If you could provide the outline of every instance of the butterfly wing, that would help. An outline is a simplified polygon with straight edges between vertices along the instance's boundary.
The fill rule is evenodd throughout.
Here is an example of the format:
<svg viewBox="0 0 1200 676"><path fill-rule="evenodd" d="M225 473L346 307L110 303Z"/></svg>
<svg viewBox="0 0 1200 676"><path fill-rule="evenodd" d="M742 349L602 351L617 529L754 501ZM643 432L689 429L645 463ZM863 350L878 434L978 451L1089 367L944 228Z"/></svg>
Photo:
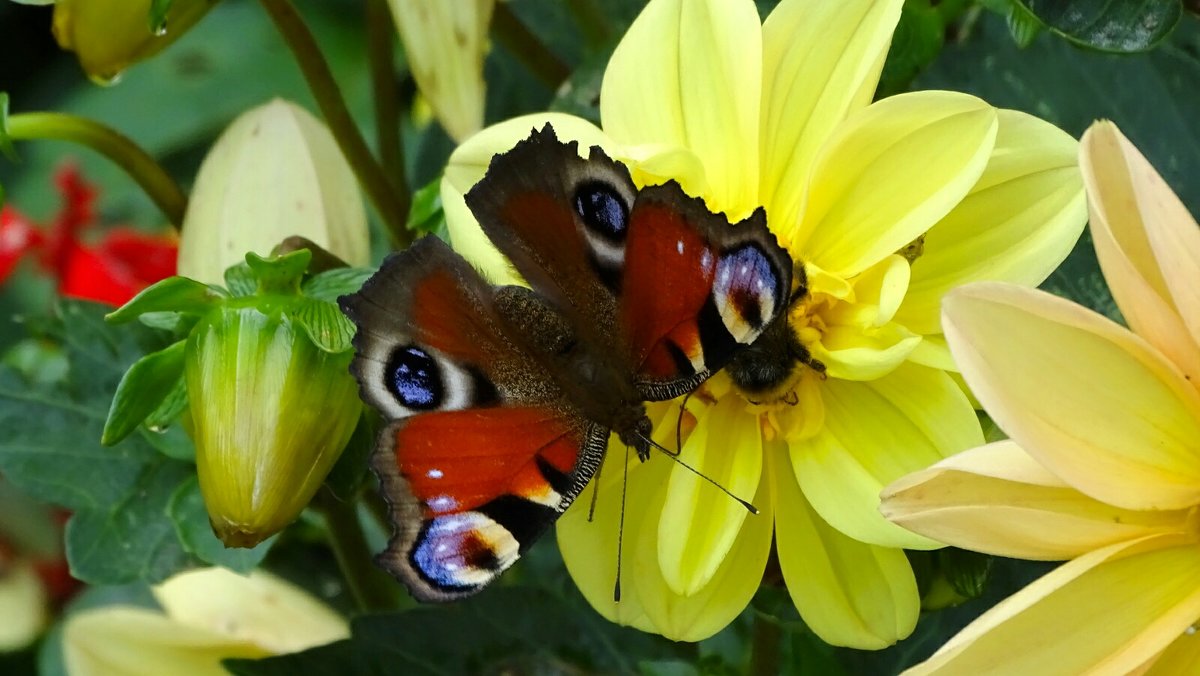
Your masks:
<svg viewBox="0 0 1200 676"><path fill-rule="evenodd" d="M573 500L598 467L609 431L588 422L560 396L552 378L509 339L493 307L493 290L464 260L436 238L425 238L400 254L392 255L358 293L342 299L342 308L358 327L352 371L358 380L362 397L392 421L382 432L371 461L389 505L396 532L378 561L423 600L447 600L475 593L513 563Z"/></svg>
<svg viewBox="0 0 1200 676"><path fill-rule="evenodd" d="M601 349L632 375L646 400L670 399L691 390L729 361L741 346L752 344L766 325L785 311L791 280L793 262L768 229L762 208L740 223L730 224L726 216L709 211L702 199L687 196L677 182L637 189L627 168L594 146L586 160L579 156L577 142L560 143L549 125L493 160L486 175L465 197L492 242L506 255L534 289L556 302L565 314L572 315L581 332L596 335Z"/></svg>

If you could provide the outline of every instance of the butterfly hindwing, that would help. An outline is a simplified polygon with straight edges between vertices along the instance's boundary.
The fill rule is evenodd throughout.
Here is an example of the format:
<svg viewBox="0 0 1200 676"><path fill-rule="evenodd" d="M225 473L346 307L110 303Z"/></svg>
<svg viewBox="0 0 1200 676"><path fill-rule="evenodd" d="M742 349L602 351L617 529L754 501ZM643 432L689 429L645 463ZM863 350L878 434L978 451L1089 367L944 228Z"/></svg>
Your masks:
<svg viewBox="0 0 1200 676"><path fill-rule="evenodd" d="M343 309L358 326L352 370L359 381L362 397L393 421L382 431L371 461L389 505L396 531L379 561L422 600L447 600L473 593L509 566L566 508L590 478L601 458L608 431L589 423L561 397L554 380L525 350L516 347L494 302L502 290L489 286L464 260L435 238L424 238L404 252L390 257L359 293L341 299Z"/></svg>

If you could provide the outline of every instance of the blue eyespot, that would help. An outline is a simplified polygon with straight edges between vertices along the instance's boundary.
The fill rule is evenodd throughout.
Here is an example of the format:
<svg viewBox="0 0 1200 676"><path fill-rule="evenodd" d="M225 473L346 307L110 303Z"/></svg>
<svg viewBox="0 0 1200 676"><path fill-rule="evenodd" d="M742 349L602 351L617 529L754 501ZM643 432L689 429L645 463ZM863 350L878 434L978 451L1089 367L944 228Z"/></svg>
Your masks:
<svg viewBox="0 0 1200 676"><path fill-rule="evenodd" d="M624 239L629 215L627 206L612 185L597 181L590 181L580 184L576 190L574 201L575 209L590 231L614 243L619 243Z"/></svg>
<svg viewBox="0 0 1200 676"><path fill-rule="evenodd" d="M439 367L435 359L425 351L414 346L396 349L389 361L387 372L389 378L388 387L402 405L409 409L422 410L430 410L438 408L442 402L444 393Z"/></svg>

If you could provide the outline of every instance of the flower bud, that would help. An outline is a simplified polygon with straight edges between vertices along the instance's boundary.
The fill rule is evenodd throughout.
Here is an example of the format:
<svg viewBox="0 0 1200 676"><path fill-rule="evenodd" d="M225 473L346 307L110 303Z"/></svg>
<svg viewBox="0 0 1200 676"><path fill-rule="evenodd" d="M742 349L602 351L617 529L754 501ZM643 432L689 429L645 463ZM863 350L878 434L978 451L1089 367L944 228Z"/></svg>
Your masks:
<svg viewBox="0 0 1200 676"><path fill-rule="evenodd" d="M75 51L82 68L90 78L103 84L113 83L128 66L152 56L173 42L214 6L218 0L174 0L159 25L153 27L152 0L58 0L54 8L53 31L60 48Z"/></svg>
<svg viewBox="0 0 1200 676"><path fill-rule="evenodd" d="M179 274L207 283L219 283L226 268L240 262L248 251L267 256L278 243L292 235L305 237L353 266L367 264L369 256L369 235L366 215L354 174L326 127L300 106L278 99L242 114L221 135L201 165L184 219L178 263Z"/></svg>

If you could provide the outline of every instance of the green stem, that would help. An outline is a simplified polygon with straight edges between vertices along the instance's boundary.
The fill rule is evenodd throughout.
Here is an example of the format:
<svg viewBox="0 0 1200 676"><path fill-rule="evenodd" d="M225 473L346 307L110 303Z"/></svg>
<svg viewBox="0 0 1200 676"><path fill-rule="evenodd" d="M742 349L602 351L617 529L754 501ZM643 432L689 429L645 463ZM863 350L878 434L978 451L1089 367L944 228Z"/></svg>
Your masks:
<svg viewBox="0 0 1200 676"><path fill-rule="evenodd" d="M7 120L7 136L13 140L47 139L69 141L91 148L113 161L133 178L177 229L181 228L187 204L187 197L176 182L148 153L126 136L96 121L68 114L49 112L34 112L11 115Z"/></svg>
<svg viewBox="0 0 1200 676"><path fill-rule="evenodd" d="M402 242L407 235L406 226L407 214L383 170L373 157L360 131L352 118L339 88L315 38L289 0L260 0L261 4L270 16L293 54L335 139L366 193L378 212L394 242Z"/></svg>
<svg viewBox="0 0 1200 676"><path fill-rule="evenodd" d="M762 613L756 611L754 618L750 662L748 673L753 676L762 676L778 674L780 669L781 657L782 629L776 621Z"/></svg>
<svg viewBox="0 0 1200 676"><path fill-rule="evenodd" d="M372 564L372 556L361 527L354 503L342 502L326 489L321 489L315 504L325 515L330 543L343 576L359 609L364 612L372 612L393 609L398 605L397 584Z"/></svg>
<svg viewBox="0 0 1200 676"><path fill-rule="evenodd" d="M553 89L569 77L570 71L520 20L511 10L507 3L499 2L495 7L492 22L492 28L499 42L507 49L546 86Z"/></svg>
<svg viewBox="0 0 1200 676"><path fill-rule="evenodd" d="M410 213L411 198L406 175L403 142L400 134L401 122L400 96L394 66L395 30L387 0L367 0L365 17L366 21L367 51L372 84L376 130L378 141L379 155L383 170L390 179L403 213ZM401 233L393 233L398 249L411 243L411 232L405 227Z"/></svg>

